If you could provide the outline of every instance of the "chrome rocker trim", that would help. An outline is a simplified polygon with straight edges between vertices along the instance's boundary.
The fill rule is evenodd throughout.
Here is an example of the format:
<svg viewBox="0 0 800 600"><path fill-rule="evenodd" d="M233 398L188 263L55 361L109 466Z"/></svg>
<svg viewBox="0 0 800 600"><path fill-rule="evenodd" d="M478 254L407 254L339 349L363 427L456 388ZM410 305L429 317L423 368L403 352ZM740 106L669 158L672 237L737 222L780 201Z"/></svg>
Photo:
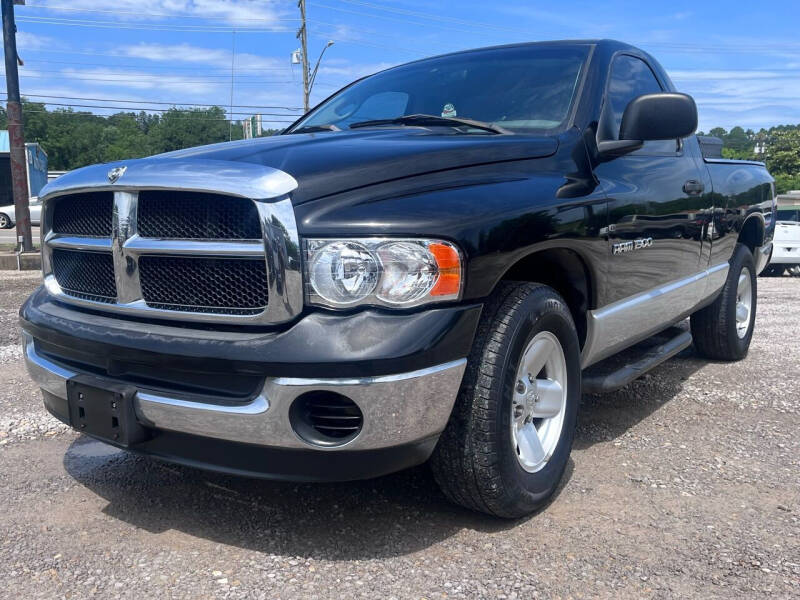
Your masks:
<svg viewBox="0 0 800 600"><path fill-rule="evenodd" d="M303 378L267 378L259 396L245 404L232 406L190 401L141 390L134 396L134 407L138 419L147 426L225 440L278 448L311 449L326 451L379 449L424 440L440 433L448 421L466 366L466 358L407 373L363 378L307 379ZM352 441L336 447L323 447L306 442L294 433L289 420L289 408L295 398L305 393L318 390L338 392L351 398L361 409L364 417L362 430ZM23 331L23 346L26 365L32 379L44 390L66 403L66 381L80 372L56 363L37 353L32 335Z"/></svg>
<svg viewBox="0 0 800 600"><path fill-rule="evenodd" d="M297 188L297 182L285 172L259 165L210 160L183 160L163 158L158 160L144 159L88 167L68 173L47 185L43 190L42 198L51 199L63 195L91 191L114 191L112 239L56 234L52 233L52 214L46 201L43 209L42 226L42 263L45 287L51 295L65 303L106 312L134 316L191 322L267 325L284 323L296 317L304 309L299 235L292 204L287 194ZM238 314L234 312L177 310L150 307L144 300L139 279L138 257L145 254L228 257L264 257L268 278L268 302L265 310L257 314ZM138 192L152 189L216 193L246 198L256 202L263 238L259 241L179 240L140 237L137 231ZM112 253L117 289L116 302L100 302L67 293L61 288L53 274L51 257L53 248ZM116 183L110 183L107 175L114 164L127 166Z"/></svg>
<svg viewBox="0 0 800 600"><path fill-rule="evenodd" d="M688 277L674 281L659 287L587 312L587 336L582 355L582 367L586 368L664 329L702 306L704 302L721 290L725 283L729 268L727 261Z"/></svg>

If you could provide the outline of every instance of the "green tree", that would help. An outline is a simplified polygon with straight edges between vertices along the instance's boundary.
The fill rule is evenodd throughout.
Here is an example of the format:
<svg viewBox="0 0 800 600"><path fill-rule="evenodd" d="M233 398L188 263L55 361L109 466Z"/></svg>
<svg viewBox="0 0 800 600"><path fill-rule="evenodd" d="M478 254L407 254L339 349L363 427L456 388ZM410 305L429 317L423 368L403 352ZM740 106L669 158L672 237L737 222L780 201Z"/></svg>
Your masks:
<svg viewBox="0 0 800 600"><path fill-rule="evenodd" d="M753 143L742 127L736 126L730 130L727 135L723 138L725 146L740 153L751 153L752 151Z"/></svg>
<svg viewBox="0 0 800 600"><path fill-rule="evenodd" d="M213 107L205 109L196 109L186 110L175 108L169 109L148 132L152 142L152 148L154 152L166 152L201 145L219 142L228 141L231 127L222 108L218 107ZM235 129L233 139L242 139L242 129L239 124Z"/></svg>
<svg viewBox="0 0 800 600"><path fill-rule="evenodd" d="M789 175L781 173L773 173L777 193L780 194L786 193L792 190L800 190L800 175Z"/></svg>
<svg viewBox="0 0 800 600"><path fill-rule="evenodd" d="M49 169L69 170L90 164L145 156L155 153L226 141L244 137L241 123L230 124L224 109L217 107L205 109L188 109L172 108L162 115L140 112L121 112L107 117L66 109L48 111L45 104L23 100L23 115L26 141L39 142L48 155ZM0 107L0 129L7 128L7 115L4 107Z"/></svg>
<svg viewBox="0 0 800 600"><path fill-rule="evenodd" d="M790 176L800 176L800 128L796 127L792 129L784 128L776 131L772 136L767 148L766 158L766 162L769 169L773 174L784 174Z"/></svg>
<svg viewBox="0 0 800 600"><path fill-rule="evenodd" d="M715 127L709 131L708 135L718 137L724 139L724 138L727 134L727 132L724 128L720 127Z"/></svg>

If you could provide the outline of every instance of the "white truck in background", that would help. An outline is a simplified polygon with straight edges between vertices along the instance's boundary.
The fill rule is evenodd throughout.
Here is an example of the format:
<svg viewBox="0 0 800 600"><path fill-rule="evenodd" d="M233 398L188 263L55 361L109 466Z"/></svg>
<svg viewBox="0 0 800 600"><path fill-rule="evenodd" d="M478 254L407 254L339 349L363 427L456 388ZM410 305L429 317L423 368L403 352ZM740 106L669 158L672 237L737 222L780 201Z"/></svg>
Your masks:
<svg viewBox="0 0 800 600"><path fill-rule="evenodd" d="M764 276L781 276L788 272L793 275L800 276L800 190L778 196L776 227L773 243L773 252L769 266L764 271Z"/></svg>

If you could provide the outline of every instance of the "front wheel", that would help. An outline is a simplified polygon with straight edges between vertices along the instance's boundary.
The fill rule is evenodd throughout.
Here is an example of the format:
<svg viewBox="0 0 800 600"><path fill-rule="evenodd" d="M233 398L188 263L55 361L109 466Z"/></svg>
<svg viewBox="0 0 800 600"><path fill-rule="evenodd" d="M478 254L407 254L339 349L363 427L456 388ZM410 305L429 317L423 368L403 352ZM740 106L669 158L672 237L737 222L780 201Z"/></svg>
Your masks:
<svg viewBox="0 0 800 600"><path fill-rule="evenodd" d="M5 214L4 213L0 213L0 229L5 229L10 227L11 225L11 221L9 217Z"/></svg>
<svg viewBox="0 0 800 600"><path fill-rule="evenodd" d="M581 389L580 350L575 326L565 301L551 288L539 284L511 282L501 285L486 304L456 404L431 460L434 476L447 497L465 507L500 517L515 518L528 514L544 504L556 489L562 477L570 455Z"/></svg>
<svg viewBox="0 0 800 600"><path fill-rule="evenodd" d="M752 337L757 303L757 279L753 254L747 246L738 243L731 259L728 275L722 290L715 302L691 315L691 330L695 346L701 356L712 359L733 361L743 359L747 354Z"/></svg>

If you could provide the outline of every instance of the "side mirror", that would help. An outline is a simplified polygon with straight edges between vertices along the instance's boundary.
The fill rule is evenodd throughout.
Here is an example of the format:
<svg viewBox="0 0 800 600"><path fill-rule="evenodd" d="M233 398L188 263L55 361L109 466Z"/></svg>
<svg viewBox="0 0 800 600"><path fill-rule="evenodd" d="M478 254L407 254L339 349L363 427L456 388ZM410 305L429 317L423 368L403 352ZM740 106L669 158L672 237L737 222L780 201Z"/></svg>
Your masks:
<svg viewBox="0 0 800 600"><path fill-rule="evenodd" d="M685 94L673 93L657 93L639 96L630 102L623 113L620 130L619 140L632 140L641 141L678 139L688 137L696 131L698 123L697 109L693 98Z"/></svg>

